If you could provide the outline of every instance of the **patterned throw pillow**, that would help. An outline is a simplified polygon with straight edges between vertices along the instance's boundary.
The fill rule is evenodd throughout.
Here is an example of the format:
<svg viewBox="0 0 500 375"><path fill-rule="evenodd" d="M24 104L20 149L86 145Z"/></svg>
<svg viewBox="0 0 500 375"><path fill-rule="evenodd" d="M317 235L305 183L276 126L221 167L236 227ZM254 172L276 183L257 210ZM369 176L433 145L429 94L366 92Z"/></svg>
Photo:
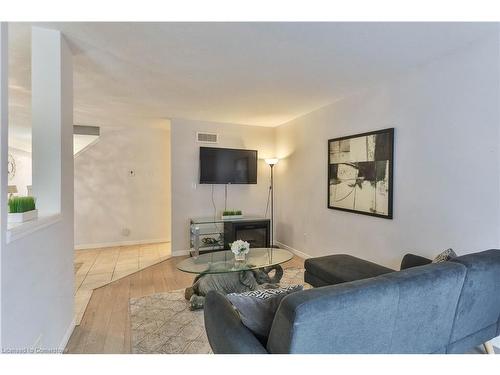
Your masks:
<svg viewBox="0 0 500 375"><path fill-rule="evenodd" d="M266 289L240 293L232 293L227 295L227 297L239 314L243 324L257 336L261 341L265 341L269 334L276 311L282 299L287 295L303 289L303 285L295 285L286 287L274 289Z"/></svg>
<svg viewBox="0 0 500 375"><path fill-rule="evenodd" d="M450 248L446 250L437 255L432 261L432 263L438 263L447 261L453 258L457 257L457 254L453 251L454 250Z"/></svg>

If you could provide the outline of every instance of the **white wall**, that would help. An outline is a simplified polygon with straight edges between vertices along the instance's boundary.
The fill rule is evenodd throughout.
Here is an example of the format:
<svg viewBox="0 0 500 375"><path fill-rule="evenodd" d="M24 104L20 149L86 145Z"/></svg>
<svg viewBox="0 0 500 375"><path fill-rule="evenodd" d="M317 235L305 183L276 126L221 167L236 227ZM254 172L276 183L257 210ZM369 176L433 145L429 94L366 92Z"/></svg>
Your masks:
<svg viewBox="0 0 500 375"><path fill-rule="evenodd" d="M342 99L328 106L279 127L276 134L278 156L286 158L276 167L277 227L277 240L312 256L346 253L399 269L401 258L407 251L430 257L451 246L460 254L498 247L500 222L498 201L499 191L499 66L499 42L496 34L488 41L457 52L391 82ZM394 203L394 220L389 220L327 209L327 139L395 126Z"/></svg>
<svg viewBox="0 0 500 375"><path fill-rule="evenodd" d="M161 127L101 128L101 136L96 143L80 153L75 159L75 244L77 248L109 246L124 244L170 241L170 199L170 133L168 121L164 121Z"/></svg>
<svg viewBox="0 0 500 375"><path fill-rule="evenodd" d="M3 333L2 317L3 303L3 280L2 263L1 259L6 247L7 215L7 196L8 174L7 166L8 156L8 65L8 27L6 22L0 22L0 347L4 347L2 339Z"/></svg>
<svg viewBox="0 0 500 375"><path fill-rule="evenodd" d="M27 186L32 184L32 158L31 153L26 151L11 147L9 147L9 154L11 154L14 159L16 166L16 172L13 178L8 181L8 185L16 185L18 190L18 195L23 196L28 196Z"/></svg>
<svg viewBox="0 0 500 375"><path fill-rule="evenodd" d="M1 253L1 342L3 350L23 350L33 348L48 350L57 350L63 348L73 328L73 300L74 286L73 263L73 168L72 141L73 113L72 57L70 50L61 34L53 30L34 28L32 41L33 51L33 65L38 67L37 71L44 74L32 73L33 85L33 121L34 135L39 133L35 127L50 128L45 137L33 137L33 149L42 152L44 148L58 149L59 163L55 165L59 170L59 183L61 195L56 197L52 194L36 197L41 200L54 198L59 201L60 213L50 222L39 220L26 224L30 230L24 231L24 236L7 244L3 238ZM39 174L41 185L46 186L42 181L45 175L42 170ZM4 175L6 163L2 163L2 175ZM2 127L8 125L2 122Z"/></svg>
<svg viewBox="0 0 500 375"><path fill-rule="evenodd" d="M258 150L259 159L268 158L274 156L274 128L175 119L171 121L172 163L172 252L179 254L189 250L189 221L190 217L210 216L214 215L211 194L212 185L199 184L199 146L206 146L249 149ZM265 212L269 183L270 170L263 160L258 160L258 169L257 184L241 185L229 185L227 208L241 209L245 215L263 216ZM215 145L196 143L196 131L219 133L219 143ZM224 185L214 185L214 198L218 216L224 208Z"/></svg>

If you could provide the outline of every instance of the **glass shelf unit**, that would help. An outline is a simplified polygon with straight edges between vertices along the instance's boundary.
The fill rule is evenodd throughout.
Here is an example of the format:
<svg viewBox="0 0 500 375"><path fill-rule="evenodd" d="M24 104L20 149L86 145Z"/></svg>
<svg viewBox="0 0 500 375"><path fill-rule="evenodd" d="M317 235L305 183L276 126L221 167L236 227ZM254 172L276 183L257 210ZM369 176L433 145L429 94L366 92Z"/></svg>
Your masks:
<svg viewBox="0 0 500 375"><path fill-rule="evenodd" d="M206 217L190 218L190 254L193 256L197 256L201 253L224 250L224 223L229 222L240 222L258 220L262 220L262 217L249 216L245 216L241 218L234 218L227 220L223 220L221 217Z"/></svg>
<svg viewBox="0 0 500 375"><path fill-rule="evenodd" d="M211 219L207 218L197 218L195 219L191 219L190 228L190 251L192 256L197 256L201 253L210 251L223 250L224 246L224 223L214 218Z"/></svg>

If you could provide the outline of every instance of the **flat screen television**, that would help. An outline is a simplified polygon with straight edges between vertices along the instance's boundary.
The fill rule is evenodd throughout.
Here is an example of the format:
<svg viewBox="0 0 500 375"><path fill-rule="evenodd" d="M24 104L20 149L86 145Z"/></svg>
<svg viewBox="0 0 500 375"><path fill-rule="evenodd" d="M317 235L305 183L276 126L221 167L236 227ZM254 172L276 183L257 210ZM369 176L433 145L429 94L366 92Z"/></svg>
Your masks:
<svg viewBox="0 0 500 375"><path fill-rule="evenodd" d="M257 184L257 150L234 149L222 148L200 147L200 184Z"/></svg>

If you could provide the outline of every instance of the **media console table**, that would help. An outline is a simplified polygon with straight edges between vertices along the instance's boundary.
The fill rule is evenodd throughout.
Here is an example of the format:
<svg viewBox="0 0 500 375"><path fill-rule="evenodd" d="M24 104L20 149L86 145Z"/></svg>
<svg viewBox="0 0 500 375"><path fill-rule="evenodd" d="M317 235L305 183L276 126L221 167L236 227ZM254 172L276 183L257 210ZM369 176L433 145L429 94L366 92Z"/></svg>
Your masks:
<svg viewBox="0 0 500 375"><path fill-rule="evenodd" d="M230 249L230 244L236 240L243 240L249 242L251 248L266 248L270 247L270 219L252 216L246 216L242 218L232 219L224 219L213 217L190 218L190 253L195 256L210 252Z"/></svg>

